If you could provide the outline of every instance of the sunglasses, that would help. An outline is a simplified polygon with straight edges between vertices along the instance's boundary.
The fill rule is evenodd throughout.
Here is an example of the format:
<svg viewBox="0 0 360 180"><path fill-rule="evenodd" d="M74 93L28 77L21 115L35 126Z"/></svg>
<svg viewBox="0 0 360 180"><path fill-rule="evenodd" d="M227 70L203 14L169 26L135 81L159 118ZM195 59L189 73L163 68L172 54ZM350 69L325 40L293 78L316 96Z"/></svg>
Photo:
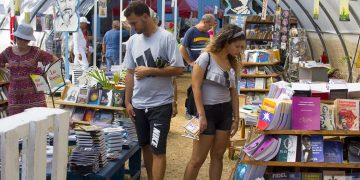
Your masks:
<svg viewBox="0 0 360 180"><path fill-rule="evenodd" d="M230 88L230 80L229 73L227 71L223 71L223 74L226 80L225 82L225 86L229 88Z"/></svg>

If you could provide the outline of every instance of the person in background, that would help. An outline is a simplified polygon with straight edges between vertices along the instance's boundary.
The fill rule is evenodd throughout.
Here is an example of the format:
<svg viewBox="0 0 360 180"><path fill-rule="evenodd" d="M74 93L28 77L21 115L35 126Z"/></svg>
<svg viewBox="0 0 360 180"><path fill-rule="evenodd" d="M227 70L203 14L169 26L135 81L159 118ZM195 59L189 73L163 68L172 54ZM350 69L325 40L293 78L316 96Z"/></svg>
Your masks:
<svg viewBox="0 0 360 180"><path fill-rule="evenodd" d="M185 61L188 65L192 66L194 65L194 61L198 58L201 52L205 47L208 42L210 37L208 31L212 29L214 27L216 27L216 19L214 15L210 14L204 14L200 22L196 25L187 30L183 39L181 43L180 50L181 54Z"/></svg>
<svg viewBox="0 0 360 180"><path fill-rule="evenodd" d="M24 111L25 109L33 107L46 107L45 95L40 93L36 93L34 85L30 77L30 74L42 74L43 70L39 67L38 68L38 63L42 63L44 67L45 66L57 60L58 58L34 46L29 46L29 41L36 41L36 40L33 34L33 29L30 25L24 24L20 24L17 29L13 34L16 40L16 45L6 48L0 55L0 67L5 67L9 69L10 75L10 83L8 93L8 115L12 115L20 113Z"/></svg>
<svg viewBox="0 0 360 180"><path fill-rule="evenodd" d="M193 140L193 147L192 156L187 165L183 180L192 180L196 179L199 171L210 150L210 162L209 175L210 179L217 180L221 179L223 163L223 156L230 138L237 132L239 124L239 101L237 91L237 63L236 59L242 50L243 43L245 40L245 36L241 28L235 25L227 25L210 41L205 50L197 59L193 66L192 79L192 87L199 120L200 120L200 131L199 140ZM206 77L203 76L207 70Z"/></svg>
<svg viewBox="0 0 360 180"><path fill-rule="evenodd" d="M77 32L73 33L73 46L74 60L74 64L76 65L81 64L82 70L86 70L89 66L89 60L92 61L89 59L88 61L89 54L91 54L89 47L89 41L92 40L92 36L89 36L89 34L87 31L87 24L90 24L86 17L80 17L80 27Z"/></svg>
<svg viewBox="0 0 360 180"><path fill-rule="evenodd" d="M120 35L120 21L115 19L112 23L112 29L106 32L103 39L102 48L102 54L106 59L107 71L110 71L112 65L119 65L119 55ZM123 40L129 38L129 32L125 30L122 30L122 36Z"/></svg>
<svg viewBox="0 0 360 180"><path fill-rule="evenodd" d="M133 1L124 12L124 14L129 23L137 34L132 35L127 42L125 59L124 60L124 67L127 68L127 74L125 80L125 102L127 113L135 122L136 131L138 136L139 144L142 148L148 179L160 180L164 179L166 167L166 151L167 137L170 127L170 121L172 114L172 103L174 99L172 80L173 76L181 75L183 70L184 64L177 46L177 42L174 36L170 33L162 28L158 28L150 14L149 8L144 2L138 1ZM169 65L161 68L156 65L155 60L164 61Z"/></svg>

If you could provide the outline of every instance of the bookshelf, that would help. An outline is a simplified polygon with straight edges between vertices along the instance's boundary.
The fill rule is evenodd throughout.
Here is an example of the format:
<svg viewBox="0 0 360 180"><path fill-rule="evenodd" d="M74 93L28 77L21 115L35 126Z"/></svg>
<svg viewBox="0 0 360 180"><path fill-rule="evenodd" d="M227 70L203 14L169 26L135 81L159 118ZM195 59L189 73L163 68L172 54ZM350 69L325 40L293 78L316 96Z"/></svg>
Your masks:
<svg viewBox="0 0 360 180"><path fill-rule="evenodd" d="M88 108L101 109L108 110L119 111L123 111L126 109L122 107L107 106L95 105L87 104L83 104L67 102L63 100L58 100L54 102L56 103L55 104L63 105L68 106L83 107Z"/></svg>
<svg viewBox="0 0 360 180"><path fill-rule="evenodd" d="M241 66L245 67L250 66L270 66L274 65L279 64L279 61L275 61L277 62L263 63L258 63L244 62L241 63Z"/></svg>
<svg viewBox="0 0 360 180"><path fill-rule="evenodd" d="M241 78L265 78L276 77L280 75L273 73L275 74L240 74Z"/></svg>
<svg viewBox="0 0 360 180"><path fill-rule="evenodd" d="M242 162L242 163L247 164L263 166L267 166L286 167L295 167L310 168L308 167L316 168L320 168L318 167L325 168L333 168L352 169L360 169L360 164L352 163L332 163L312 162L289 162L269 161L260 161L252 160L247 157L246 156Z"/></svg>

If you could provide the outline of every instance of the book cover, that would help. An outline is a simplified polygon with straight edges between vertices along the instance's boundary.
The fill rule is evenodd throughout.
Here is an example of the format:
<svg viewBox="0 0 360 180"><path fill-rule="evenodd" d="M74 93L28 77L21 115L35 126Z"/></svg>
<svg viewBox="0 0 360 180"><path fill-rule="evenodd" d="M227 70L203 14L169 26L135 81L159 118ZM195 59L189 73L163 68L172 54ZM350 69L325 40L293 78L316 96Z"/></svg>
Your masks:
<svg viewBox="0 0 360 180"><path fill-rule="evenodd" d="M343 145L341 141L333 140L324 140L324 162L331 163L343 163Z"/></svg>
<svg viewBox="0 0 360 180"><path fill-rule="evenodd" d="M321 135L312 135L311 137L312 153L312 162L324 162L324 152L323 148L324 148L323 136Z"/></svg>
<svg viewBox="0 0 360 180"><path fill-rule="evenodd" d="M116 107L124 107L125 99L125 90L114 90L113 93L113 106Z"/></svg>
<svg viewBox="0 0 360 180"><path fill-rule="evenodd" d="M279 152L277 156L277 161L288 162L296 162L297 143L297 136L291 135L280 135L281 143L281 144Z"/></svg>
<svg viewBox="0 0 360 180"><path fill-rule="evenodd" d="M321 103L320 108L321 106L320 122L321 130L333 130L335 129L334 112L334 107L333 105L329 105Z"/></svg>
<svg viewBox="0 0 360 180"><path fill-rule="evenodd" d="M94 114L95 111L93 110L95 109L89 108L87 109L86 109L84 114L83 121L90 122L92 121Z"/></svg>
<svg viewBox="0 0 360 180"><path fill-rule="evenodd" d="M76 102L80 104L87 104L88 100L89 93L89 89L84 87L85 88L80 88L79 93L77 99L77 101Z"/></svg>
<svg viewBox="0 0 360 180"><path fill-rule="evenodd" d="M289 173L287 172L274 172L269 174L267 179L270 180L289 180Z"/></svg>
<svg viewBox="0 0 360 180"><path fill-rule="evenodd" d="M100 117L100 121L103 122L110 124L111 124L111 123L113 119L113 111L107 110L102 110L101 113Z"/></svg>
<svg viewBox="0 0 360 180"><path fill-rule="evenodd" d="M346 137L344 142L346 149L347 154L347 158L350 164L351 163L359 163L360 161L360 138L358 137Z"/></svg>
<svg viewBox="0 0 360 180"><path fill-rule="evenodd" d="M272 99L266 98L265 98L262 104L261 110L258 121L257 126L257 128L261 130L265 130L271 123L273 120L276 107L276 101Z"/></svg>
<svg viewBox="0 0 360 180"><path fill-rule="evenodd" d="M101 91L100 100L100 105L108 106L112 106L112 91L110 90L103 90Z"/></svg>
<svg viewBox="0 0 360 180"><path fill-rule="evenodd" d="M71 102L75 103L79 93L79 87L73 86L71 86L67 92L66 96L64 100L64 101Z"/></svg>
<svg viewBox="0 0 360 180"><path fill-rule="evenodd" d="M258 62L263 63L268 63L269 61L269 54L266 52L260 52L262 51L258 52L258 60L257 58Z"/></svg>
<svg viewBox="0 0 360 180"><path fill-rule="evenodd" d="M335 101L335 121L336 129L341 130L359 130L359 101L357 100L342 99L338 99L336 100Z"/></svg>
<svg viewBox="0 0 360 180"><path fill-rule="evenodd" d="M239 80L240 89L241 88L246 88L246 79L242 78Z"/></svg>
<svg viewBox="0 0 360 180"><path fill-rule="evenodd" d="M75 109L74 107L74 112L73 112L71 117L72 121L82 121L85 113L85 108L80 107L76 107Z"/></svg>
<svg viewBox="0 0 360 180"><path fill-rule="evenodd" d="M291 172L287 173L289 174L289 179L287 180L301 180L301 172Z"/></svg>
<svg viewBox="0 0 360 180"><path fill-rule="evenodd" d="M346 180L346 175L345 171L323 171L323 180Z"/></svg>
<svg viewBox="0 0 360 180"><path fill-rule="evenodd" d="M295 130L320 130L320 100L319 98L309 97L293 97L292 116L292 129Z"/></svg>
<svg viewBox="0 0 360 180"><path fill-rule="evenodd" d="M90 89L89 94L88 100L88 104L99 105L100 101L99 94L101 90L95 89Z"/></svg>
<svg viewBox="0 0 360 180"><path fill-rule="evenodd" d="M311 136L309 135L302 135L301 138L301 162L312 162L313 157L312 148Z"/></svg>
<svg viewBox="0 0 360 180"><path fill-rule="evenodd" d="M255 78L247 78L246 83L246 88L255 88Z"/></svg>
<svg viewBox="0 0 360 180"><path fill-rule="evenodd" d="M322 180L322 173L315 173L303 172L302 175L302 180Z"/></svg>
<svg viewBox="0 0 360 180"><path fill-rule="evenodd" d="M255 88L258 89L264 89L265 87L265 78L255 78Z"/></svg>

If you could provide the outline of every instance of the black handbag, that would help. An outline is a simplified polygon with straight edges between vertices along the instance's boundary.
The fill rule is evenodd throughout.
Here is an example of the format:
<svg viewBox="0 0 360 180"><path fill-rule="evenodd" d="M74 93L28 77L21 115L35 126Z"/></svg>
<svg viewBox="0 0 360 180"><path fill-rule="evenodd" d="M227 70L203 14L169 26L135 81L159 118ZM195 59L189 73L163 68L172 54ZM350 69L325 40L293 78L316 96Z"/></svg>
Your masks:
<svg viewBox="0 0 360 180"><path fill-rule="evenodd" d="M187 97L185 101L185 107L188 114L192 116L197 116L197 112L194 96L192 89L192 88L191 84L187 89ZM208 63L206 67L205 73L204 74L203 79L206 79L206 77L209 65L210 65L210 53L208 53L209 62Z"/></svg>

